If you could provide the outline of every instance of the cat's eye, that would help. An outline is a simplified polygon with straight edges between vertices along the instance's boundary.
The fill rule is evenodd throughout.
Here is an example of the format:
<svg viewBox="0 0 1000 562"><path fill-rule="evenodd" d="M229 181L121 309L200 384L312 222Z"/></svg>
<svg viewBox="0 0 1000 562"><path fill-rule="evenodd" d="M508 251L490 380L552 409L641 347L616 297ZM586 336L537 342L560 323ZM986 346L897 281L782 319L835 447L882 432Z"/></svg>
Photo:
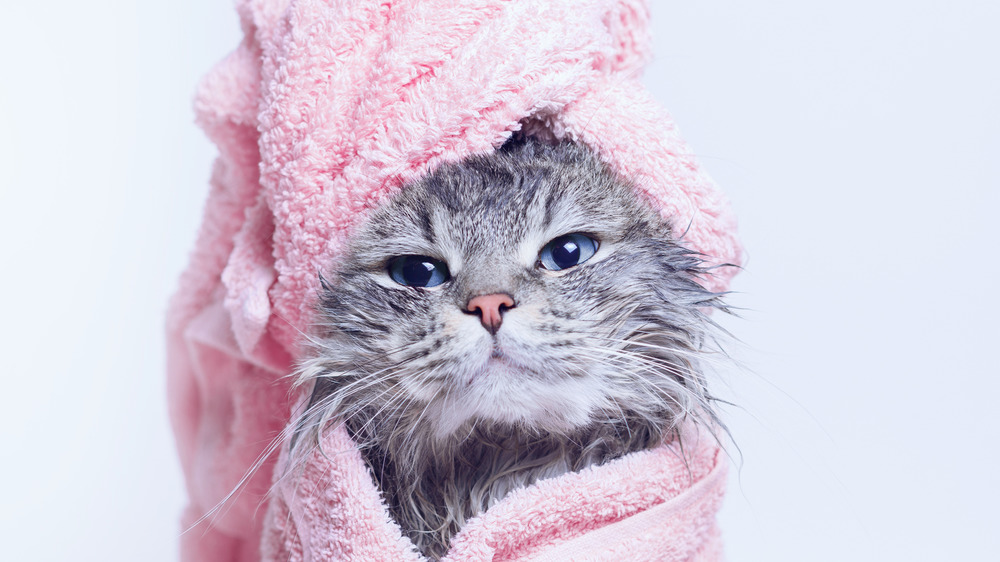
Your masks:
<svg viewBox="0 0 1000 562"><path fill-rule="evenodd" d="M413 287L434 287L442 284L451 277L446 263L440 260L426 256L412 255L394 257L388 264L388 275L396 282L402 285Z"/></svg>
<svg viewBox="0 0 1000 562"><path fill-rule="evenodd" d="M597 240L580 233L572 233L555 238L544 246L540 252L539 259L542 266L548 270L555 271L567 269L583 263L590 259L596 252L599 244Z"/></svg>

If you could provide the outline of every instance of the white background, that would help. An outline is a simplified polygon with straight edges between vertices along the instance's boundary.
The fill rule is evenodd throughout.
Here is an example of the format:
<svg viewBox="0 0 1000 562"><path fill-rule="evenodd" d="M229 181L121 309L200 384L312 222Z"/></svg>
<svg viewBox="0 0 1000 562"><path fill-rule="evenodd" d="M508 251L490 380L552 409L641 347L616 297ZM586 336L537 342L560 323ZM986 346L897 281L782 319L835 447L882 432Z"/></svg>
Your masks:
<svg viewBox="0 0 1000 562"><path fill-rule="evenodd" d="M704 1L655 3L653 14L657 57L645 82L673 113L688 140L736 205L749 260L734 286L743 317L725 323L743 342L732 350L746 368L729 370L718 384L739 407L725 414L742 454L721 516L730 560L995 560L999 551L1000 369L997 365L1000 213L1000 4L992 1ZM0 527L4 560L176 560L177 519L184 493L166 416L162 330L165 305L195 237L214 149L192 123L191 98L197 79L240 40L237 18L228 1L124 2L6 2L0 22L0 238L3 242L0 425L2 440Z"/></svg>

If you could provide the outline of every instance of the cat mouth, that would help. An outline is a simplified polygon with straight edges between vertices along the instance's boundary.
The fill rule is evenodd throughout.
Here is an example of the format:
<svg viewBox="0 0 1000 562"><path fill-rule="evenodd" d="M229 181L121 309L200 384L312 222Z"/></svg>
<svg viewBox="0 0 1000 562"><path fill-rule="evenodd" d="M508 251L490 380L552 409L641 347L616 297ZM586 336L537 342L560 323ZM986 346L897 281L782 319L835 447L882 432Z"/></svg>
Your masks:
<svg viewBox="0 0 1000 562"><path fill-rule="evenodd" d="M498 343L494 342L489 358L487 361L487 365L496 364L502 365L509 368L519 370L526 367L523 363L504 350Z"/></svg>
<svg viewBox="0 0 1000 562"><path fill-rule="evenodd" d="M494 349L486 363L485 367L487 371L496 370L500 368L504 370L510 370L516 368L516 366L509 357L500 350Z"/></svg>
<svg viewBox="0 0 1000 562"><path fill-rule="evenodd" d="M510 374L522 371L522 366L506 353L498 346L495 343L489 357L483 366L482 373L485 374L497 373Z"/></svg>

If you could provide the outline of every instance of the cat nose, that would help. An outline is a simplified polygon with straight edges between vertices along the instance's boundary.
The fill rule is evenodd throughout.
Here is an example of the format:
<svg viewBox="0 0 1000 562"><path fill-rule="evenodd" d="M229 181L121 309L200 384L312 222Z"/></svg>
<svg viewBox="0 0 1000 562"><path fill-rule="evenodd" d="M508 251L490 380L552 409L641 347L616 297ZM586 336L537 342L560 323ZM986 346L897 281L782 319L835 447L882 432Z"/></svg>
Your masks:
<svg viewBox="0 0 1000 562"><path fill-rule="evenodd" d="M467 303L465 311L471 314L477 314L480 318L482 324L490 333L495 335L501 326L502 320L502 313L511 308L515 307L514 299L509 295L502 293L475 296Z"/></svg>

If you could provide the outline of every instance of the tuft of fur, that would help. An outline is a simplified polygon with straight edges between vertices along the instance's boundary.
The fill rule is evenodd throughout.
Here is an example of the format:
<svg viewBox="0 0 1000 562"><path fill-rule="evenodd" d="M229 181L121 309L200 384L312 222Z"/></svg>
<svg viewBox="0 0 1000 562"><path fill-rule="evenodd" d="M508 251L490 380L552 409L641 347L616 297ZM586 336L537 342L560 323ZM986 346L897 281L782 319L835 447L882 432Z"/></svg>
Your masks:
<svg viewBox="0 0 1000 562"><path fill-rule="evenodd" d="M486 510L513 489L672 440L681 421L717 422L701 368L712 348L710 308L724 308L719 295L705 290L697 280L706 273L699 256L684 248L665 220L583 145L567 142L551 145L520 137L494 152L440 167L378 208L353 237L342 263L323 283L315 328L297 383L313 387L310 405L298 421L292 447L293 459L308 455L329 423L343 423L361 448L393 517L423 553L434 559L446 553L450 539L468 519ZM409 254L429 256L447 262L452 279L429 290L398 285L386 273L391 258ZM540 267L538 255L545 243L568 233L584 233L600 242L592 259L568 270L553 272ZM472 296L504 292L515 299L495 336L482 326L478 318L463 311Z"/></svg>

